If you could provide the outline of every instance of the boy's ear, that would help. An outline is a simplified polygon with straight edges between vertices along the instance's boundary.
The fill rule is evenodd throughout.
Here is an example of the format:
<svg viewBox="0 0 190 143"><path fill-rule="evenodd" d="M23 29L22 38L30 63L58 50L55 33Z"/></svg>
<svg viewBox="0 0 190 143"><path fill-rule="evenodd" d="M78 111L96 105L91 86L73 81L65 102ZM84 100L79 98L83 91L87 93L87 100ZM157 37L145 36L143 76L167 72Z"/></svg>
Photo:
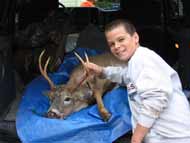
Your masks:
<svg viewBox="0 0 190 143"><path fill-rule="evenodd" d="M139 43L139 36L137 32L135 32L133 36L134 38L136 43Z"/></svg>

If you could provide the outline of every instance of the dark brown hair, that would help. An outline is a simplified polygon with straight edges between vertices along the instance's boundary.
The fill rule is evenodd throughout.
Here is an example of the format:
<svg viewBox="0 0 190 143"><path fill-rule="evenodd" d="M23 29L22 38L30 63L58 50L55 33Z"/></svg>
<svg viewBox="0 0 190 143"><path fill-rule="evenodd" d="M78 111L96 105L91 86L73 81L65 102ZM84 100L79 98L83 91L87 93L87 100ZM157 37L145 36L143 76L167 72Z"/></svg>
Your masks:
<svg viewBox="0 0 190 143"><path fill-rule="evenodd" d="M119 19L115 20L105 26L105 33L110 31L118 27L119 26L124 26L125 29L127 33L130 33L128 34L132 35L136 32L136 28L135 27L130 21L123 19Z"/></svg>

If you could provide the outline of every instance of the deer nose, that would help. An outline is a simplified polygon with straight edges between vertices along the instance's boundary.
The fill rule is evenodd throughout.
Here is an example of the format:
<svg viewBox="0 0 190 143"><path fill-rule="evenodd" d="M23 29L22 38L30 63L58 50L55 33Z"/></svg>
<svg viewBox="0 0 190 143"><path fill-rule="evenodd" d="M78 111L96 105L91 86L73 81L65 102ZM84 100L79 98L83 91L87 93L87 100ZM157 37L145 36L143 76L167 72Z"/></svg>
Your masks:
<svg viewBox="0 0 190 143"><path fill-rule="evenodd" d="M54 109L53 109L49 111L48 110L47 117L50 118L55 118L60 119L58 118L63 118L63 116L58 110Z"/></svg>
<svg viewBox="0 0 190 143"><path fill-rule="evenodd" d="M50 118L61 118L54 112L50 111L47 113L47 117Z"/></svg>

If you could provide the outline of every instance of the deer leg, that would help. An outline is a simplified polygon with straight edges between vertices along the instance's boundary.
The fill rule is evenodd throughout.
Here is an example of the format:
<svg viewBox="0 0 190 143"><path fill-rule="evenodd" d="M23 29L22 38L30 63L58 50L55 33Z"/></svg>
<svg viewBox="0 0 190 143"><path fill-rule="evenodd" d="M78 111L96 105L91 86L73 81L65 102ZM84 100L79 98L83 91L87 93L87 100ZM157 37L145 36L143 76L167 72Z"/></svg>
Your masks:
<svg viewBox="0 0 190 143"><path fill-rule="evenodd" d="M94 84L93 86L93 84L89 84L90 88L90 89L94 89L93 92L94 90L94 95L97 103L99 112L104 121L108 121L111 116L111 115L104 106L102 99L102 97L103 91L101 89L103 88L98 88L100 87L101 87L102 83L101 81L100 85L99 82L98 83L95 77L94 79ZM83 65L86 72L87 76L89 76L88 71L89 70L85 67L85 63L81 57L76 53L75 52L76 57L81 61L82 65ZM89 60L87 54L85 53L86 61L88 64ZM96 85L97 85L99 86L95 86L94 85Z"/></svg>
<svg viewBox="0 0 190 143"><path fill-rule="evenodd" d="M98 88L97 90L94 90L94 95L96 99L97 104L99 112L104 121L108 121L110 119L111 115L105 107L103 103L102 97L102 93L104 92L100 92Z"/></svg>

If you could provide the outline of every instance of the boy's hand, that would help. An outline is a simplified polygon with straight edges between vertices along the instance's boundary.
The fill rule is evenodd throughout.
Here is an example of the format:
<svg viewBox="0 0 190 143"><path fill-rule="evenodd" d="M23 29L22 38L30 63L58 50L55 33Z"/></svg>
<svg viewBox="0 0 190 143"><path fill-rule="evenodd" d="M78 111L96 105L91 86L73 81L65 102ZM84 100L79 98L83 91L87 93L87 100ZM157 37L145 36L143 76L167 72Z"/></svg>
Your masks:
<svg viewBox="0 0 190 143"><path fill-rule="evenodd" d="M98 75L98 76L102 74L103 70L103 67L102 67L90 62L88 56L86 52L85 54L86 62L79 56L81 55L78 55L75 51L74 53L75 55L79 60L85 68L86 74L94 74Z"/></svg>
<svg viewBox="0 0 190 143"><path fill-rule="evenodd" d="M90 62L85 62L85 66L87 69L89 73L98 75L98 76L102 74L103 70L103 67L100 66Z"/></svg>

